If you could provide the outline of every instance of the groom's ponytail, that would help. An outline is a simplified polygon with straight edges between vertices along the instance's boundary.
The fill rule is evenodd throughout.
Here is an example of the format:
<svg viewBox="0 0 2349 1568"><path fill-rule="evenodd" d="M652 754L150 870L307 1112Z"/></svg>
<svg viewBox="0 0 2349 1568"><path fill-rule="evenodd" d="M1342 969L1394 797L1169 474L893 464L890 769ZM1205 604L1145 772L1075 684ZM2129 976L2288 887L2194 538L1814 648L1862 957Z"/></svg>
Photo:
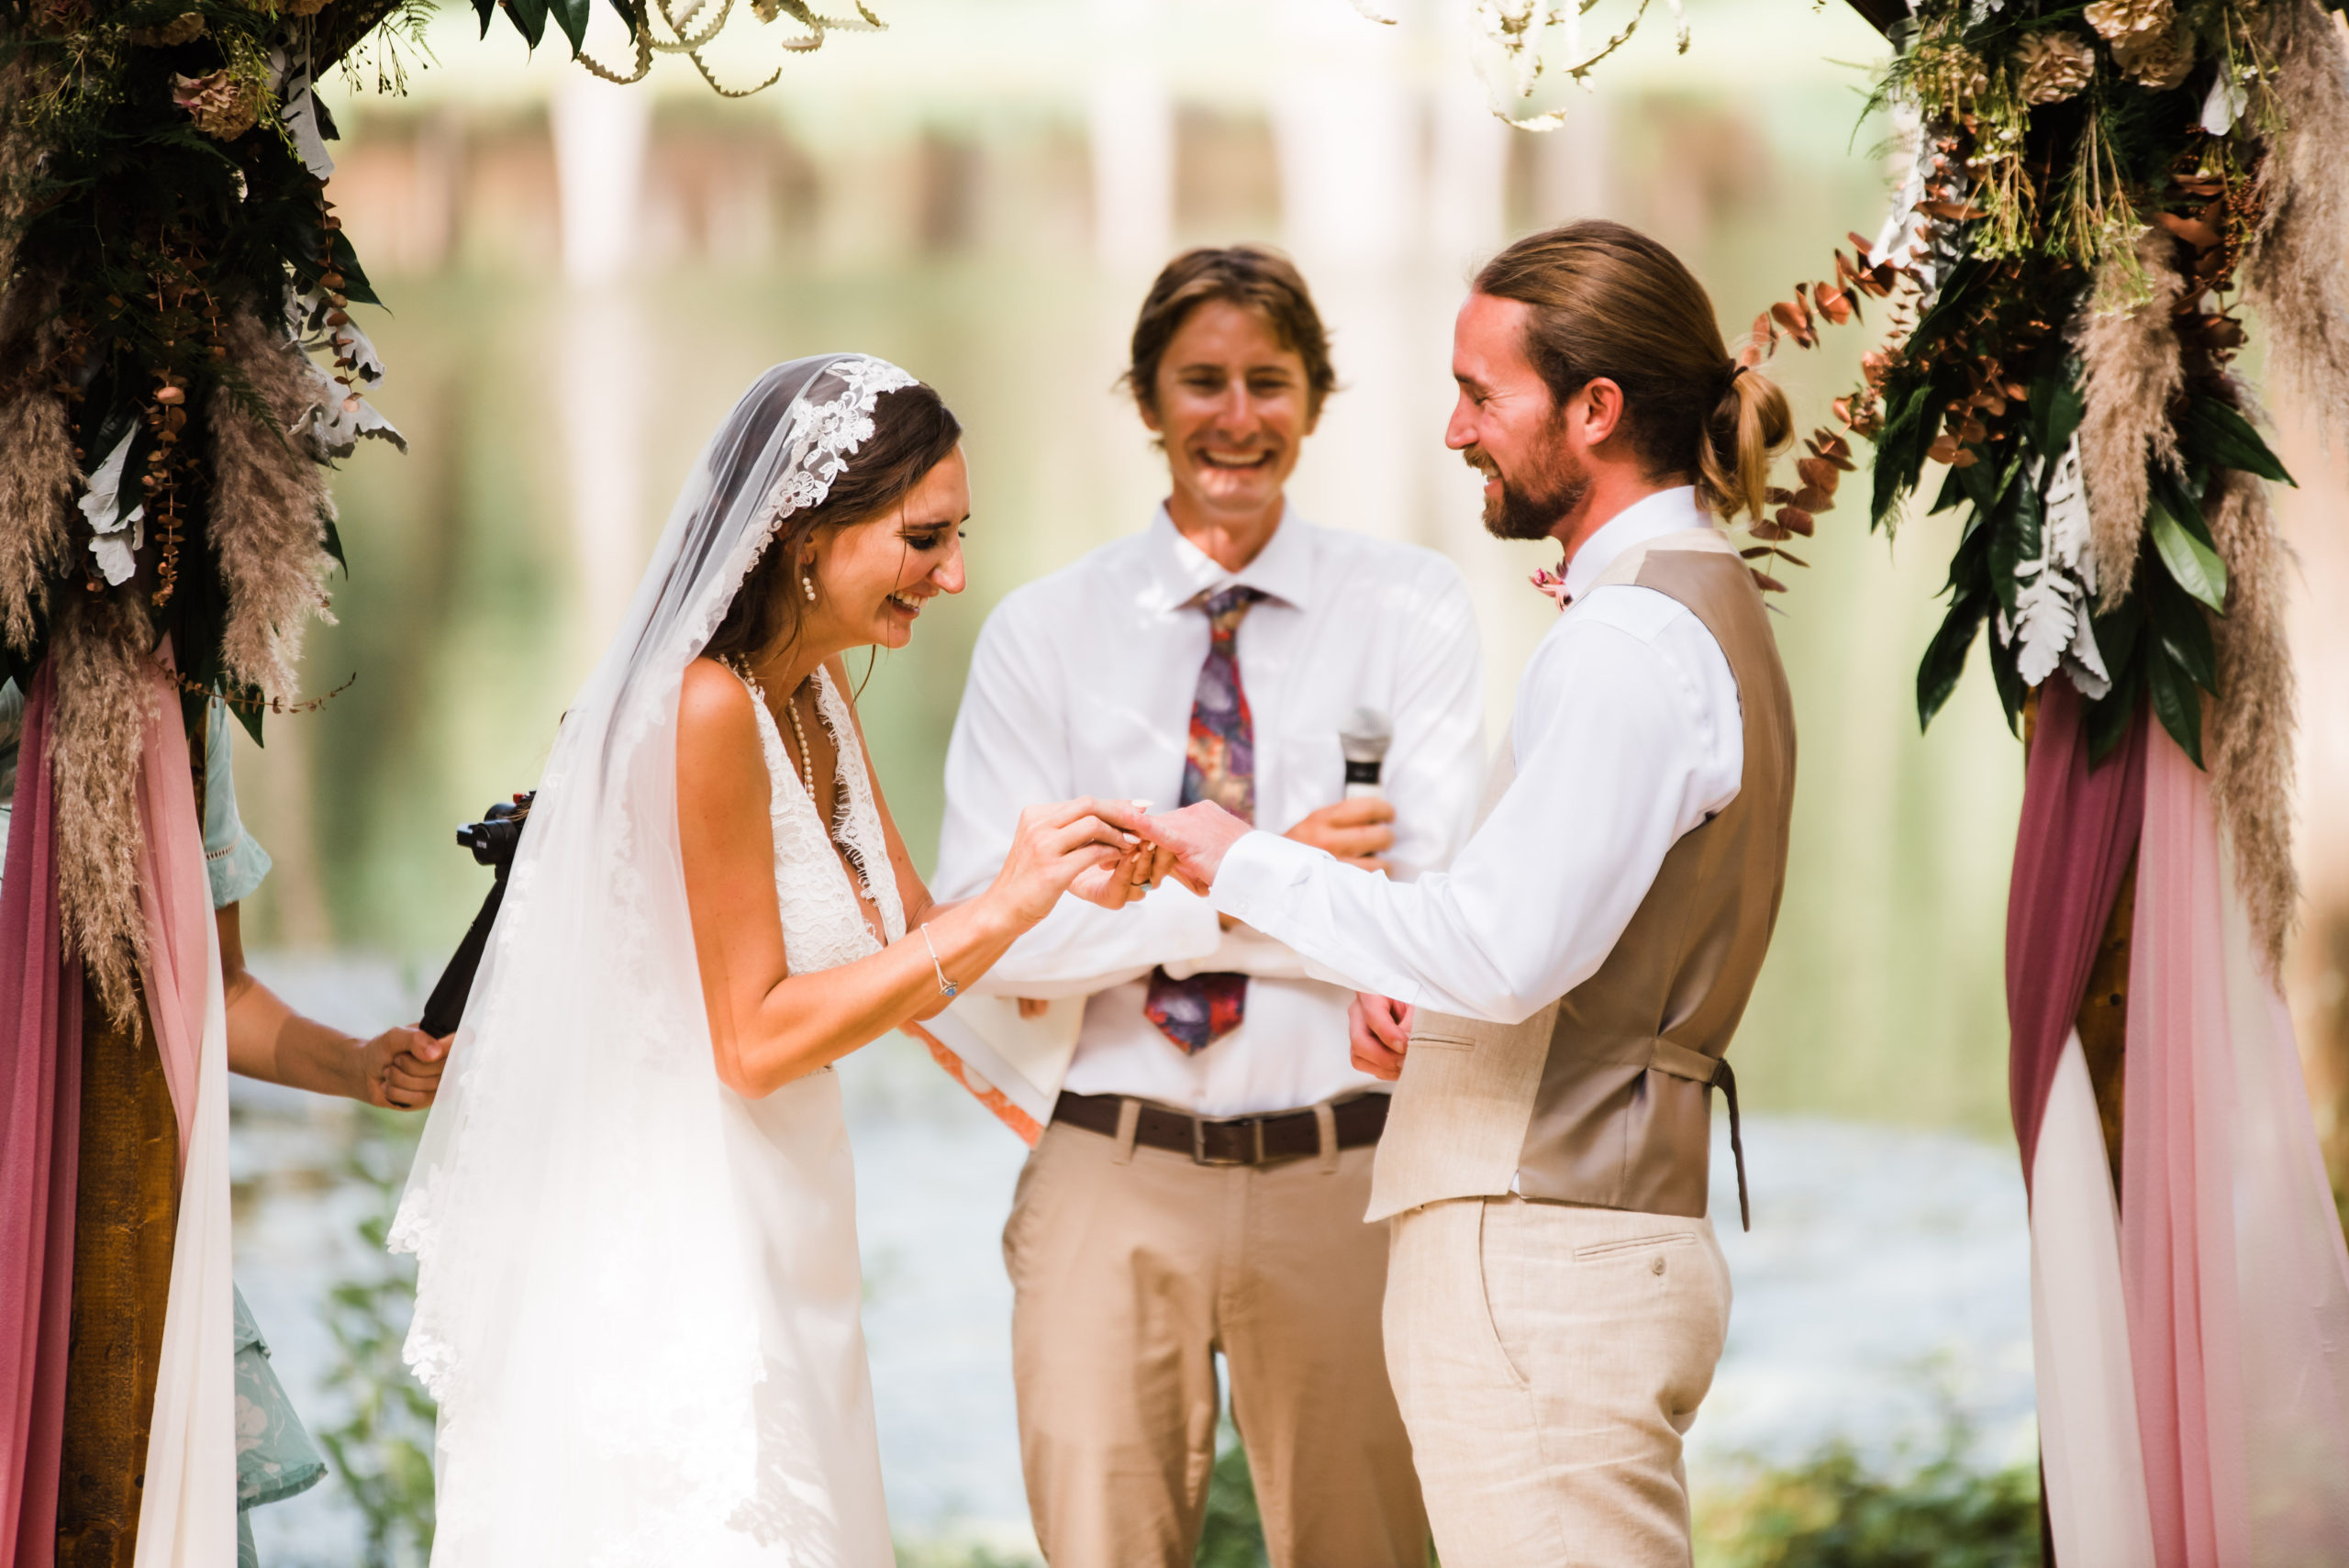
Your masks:
<svg viewBox="0 0 2349 1568"><path fill-rule="evenodd" d="M1730 355L1704 288L1670 250L1625 225L1586 219L1528 237L1509 246L1485 266L1474 283L1476 292L1530 306L1526 351L1556 401L1562 404L1596 378L1613 381L1624 394L1623 432L1654 479L1681 478L1696 485L1704 506L1725 522L1743 511L1758 517L1765 506L1772 459L1794 434L1785 395L1757 369L1740 369Z"/></svg>

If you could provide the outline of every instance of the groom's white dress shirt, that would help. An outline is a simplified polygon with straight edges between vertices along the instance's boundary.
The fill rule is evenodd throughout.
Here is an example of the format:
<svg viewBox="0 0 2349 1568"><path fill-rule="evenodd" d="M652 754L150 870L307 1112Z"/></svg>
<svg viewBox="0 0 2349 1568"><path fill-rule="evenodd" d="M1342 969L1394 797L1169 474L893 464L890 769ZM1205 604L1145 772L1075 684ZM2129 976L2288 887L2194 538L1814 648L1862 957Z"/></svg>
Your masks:
<svg viewBox="0 0 2349 1568"><path fill-rule="evenodd" d="M1000 868L1022 807L1076 795L1147 800L1163 811L1178 804L1194 698L1210 636L1199 596L1238 584L1265 594L1239 626L1235 651L1253 726L1256 821L1275 833L1343 795L1339 729L1358 705L1386 709L1395 733L1382 784L1397 814L1392 859L1401 877L1447 862L1467 838L1482 779L1481 664L1471 604L1457 570L1434 551L1309 525L1290 510L1261 553L1239 573L1227 572L1182 537L1162 507L1152 525L1007 596L981 632L949 751L936 892L943 899L978 893ZM1170 883L1116 913L1068 898L1019 940L975 988L999 996L1089 996L1066 1090L1133 1095L1213 1117L1286 1110L1378 1084L1351 1067L1344 989L1307 977L1294 951L1251 930L1224 933L1209 903ZM1147 974L1162 962L1174 974L1237 970L1252 975L1241 1026L1187 1057L1143 1016Z"/></svg>
<svg viewBox="0 0 2349 1568"><path fill-rule="evenodd" d="M1500 1022L1518 1022L1577 986L1600 967L1642 903L1674 842L1734 799L1743 773L1742 728L1737 685L1718 642L1692 613L1667 595L1627 584L1595 584L1626 550L1675 532L1713 526L1688 487L1649 495L1602 525L1575 554L1565 573L1566 607L1526 663L1509 738L1515 778L1447 872L1392 885L1301 844L1254 832L1237 841L1221 864L1210 899L1215 907L1283 939L1318 973L1412 1005Z"/></svg>

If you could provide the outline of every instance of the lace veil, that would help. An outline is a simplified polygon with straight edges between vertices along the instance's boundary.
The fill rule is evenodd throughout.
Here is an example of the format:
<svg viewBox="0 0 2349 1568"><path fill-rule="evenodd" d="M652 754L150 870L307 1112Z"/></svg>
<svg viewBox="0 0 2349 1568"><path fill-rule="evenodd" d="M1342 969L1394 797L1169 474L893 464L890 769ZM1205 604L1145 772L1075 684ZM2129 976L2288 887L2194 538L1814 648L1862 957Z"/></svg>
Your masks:
<svg viewBox="0 0 2349 1568"><path fill-rule="evenodd" d="M781 520L820 501L871 430L876 399L914 379L885 361L851 354L796 360L763 373L701 453L617 637L563 719L511 873L511 882L391 1233L391 1247L418 1257L419 1286L405 1358L440 1403L437 1563L505 1567L725 1561L724 1523L752 1496L757 1441L751 1393L762 1373L751 1262L744 1256L684 884L676 821L675 728L680 682Z"/></svg>

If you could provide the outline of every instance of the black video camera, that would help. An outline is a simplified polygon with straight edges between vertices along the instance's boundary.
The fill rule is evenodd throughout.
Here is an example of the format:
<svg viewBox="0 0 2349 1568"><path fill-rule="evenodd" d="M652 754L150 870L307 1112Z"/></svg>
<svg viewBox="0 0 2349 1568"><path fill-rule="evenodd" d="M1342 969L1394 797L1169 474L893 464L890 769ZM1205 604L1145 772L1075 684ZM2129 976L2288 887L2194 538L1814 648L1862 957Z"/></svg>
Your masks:
<svg viewBox="0 0 2349 1568"><path fill-rule="evenodd" d="M426 1033L441 1039L453 1034L460 1023L486 943L502 904L509 873L536 794L530 791L490 806L481 820L462 825L456 831L456 843L471 851L477 863L492 868L495 881L483 905L427 1002L419 1024Z"/></svg>
<svg viewBox="0 0 2349 1568"><path fill-rule="evenodd" d="M456 831L456 843L471 851L477 863L493 868L501 878L510 867L536 792L516 795L511 803L500 802L488 808L481 820L461 826Z"/></svg>

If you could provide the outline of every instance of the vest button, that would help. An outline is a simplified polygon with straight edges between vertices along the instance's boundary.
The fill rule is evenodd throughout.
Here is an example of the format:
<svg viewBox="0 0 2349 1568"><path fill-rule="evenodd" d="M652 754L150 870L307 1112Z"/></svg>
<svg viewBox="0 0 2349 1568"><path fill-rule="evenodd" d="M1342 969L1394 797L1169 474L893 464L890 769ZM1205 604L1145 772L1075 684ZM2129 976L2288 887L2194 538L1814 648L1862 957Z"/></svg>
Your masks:
<svg viewBox="0 0 2349 1568"><path fill-rule="evenodd" d="M1666 1261L1662 1255L1658 1255L1653 1261L1651 1270L1653 1274L1661 1276L1666 1272Z"/></svg>

